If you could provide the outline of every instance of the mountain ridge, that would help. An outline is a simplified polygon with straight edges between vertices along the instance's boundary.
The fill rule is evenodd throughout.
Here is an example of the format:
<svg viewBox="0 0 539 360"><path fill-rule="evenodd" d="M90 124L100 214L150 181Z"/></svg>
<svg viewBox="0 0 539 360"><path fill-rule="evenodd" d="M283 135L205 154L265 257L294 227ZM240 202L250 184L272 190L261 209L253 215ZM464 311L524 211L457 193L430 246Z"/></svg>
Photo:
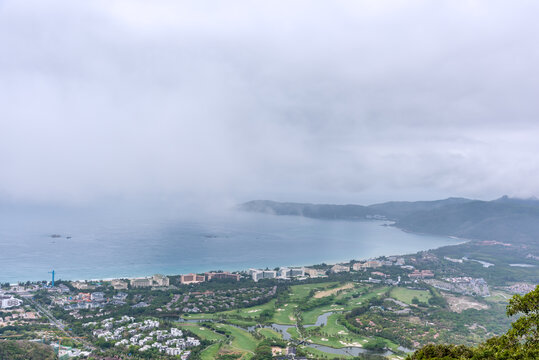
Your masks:
<svg viewBox="0 0 539 360"><path fill-rule="evenodd" d="M239 209L244 211L264 213L276 215L288 215L331 220L362 220L385 219L394 221L394 226L406 231L481 240L493 240L514 243L524 243L536 247L539 239L539 200L534 198L526 199L511 198L506 196L490 201L451 197L446 199L430 201L395 201L364 206L352 204L345 205L280 202L265 200L254 200L239 205Z"/></svg>

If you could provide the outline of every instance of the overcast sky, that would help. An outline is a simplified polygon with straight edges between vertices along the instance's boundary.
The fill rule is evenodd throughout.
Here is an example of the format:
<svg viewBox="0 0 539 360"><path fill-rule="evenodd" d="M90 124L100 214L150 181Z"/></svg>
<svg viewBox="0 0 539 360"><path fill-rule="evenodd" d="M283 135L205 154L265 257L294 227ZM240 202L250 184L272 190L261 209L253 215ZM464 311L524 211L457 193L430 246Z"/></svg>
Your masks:
<svg viewBox="0 0 539 360"><path fill-rule="evenodd" d="M427 199L456 196L490 199L506 194L525 197L539 194L539 2L535 1L245 1L0 1L0 198L18 201L92 202L101 199L147 197L205 197L233 202L264 198L312 202L369 203L394 199Z"/></svg>

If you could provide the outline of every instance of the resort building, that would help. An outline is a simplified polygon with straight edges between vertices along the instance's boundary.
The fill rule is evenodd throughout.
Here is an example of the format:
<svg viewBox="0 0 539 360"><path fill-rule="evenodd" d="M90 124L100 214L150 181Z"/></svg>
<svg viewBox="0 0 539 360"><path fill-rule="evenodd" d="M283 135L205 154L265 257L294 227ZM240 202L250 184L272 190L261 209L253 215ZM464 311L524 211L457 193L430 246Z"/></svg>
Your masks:
<svg viewBox="0 0 539 360"><path fill-rule="evenodd" d="M305 268L295 268L281 267L277 273L278 278L283 278L287 279L288 278L305 276Z"/></svg>
<svg viewBox="0 0 539 360"><path fill-rule="evenodd" d="M188 284L204 282L205 280L205 276L192 273L188 274L182 275L181 276L180 280L181 284Z"/></svg>
<svg viewBox="0 0 539 360"><path fill-rule="evenodd" d="M419 278L434 277L434 273L430 270L424 270L418 271L420 270L414 270L411 274L407 275L411 278Z"/></svg>
<svg viewBox="0 0 539 360"><path fill-rule="evenodd" d="M277 277L277 271L271 270L267 270L249 269L249 273L254 281L256 282L262 279L266 279L275 278Z"/></svg>
<svg viewBox="0 0 539 360"><path fill-rule="evenodd" d="M128 288L128 285L126 281L116 279L111 281L111 284L115 290L124 290Z"/></svg>
<svg viewBox="0 0 539 360"><path fill-rule="evenodd" d="M205 272L206 280L209 281L215 279L234 279L237 281L241 280L240 279L240 275L238 274L233 274L229 272L207 272L206 274Z"/></svg>
<svg viewBox="0 0 539 360"><path fill-rule="evenodd" d="M150 279L146 278L141 278L137 279L131 279L130 282L131 287L134 288L150 287L152 285L152 281Z"/></svg>
<svg viewBox="0 0 539 360"><path fill-rule="evenodd" d="M370 260L372 261L367 261L363 263L357 263L353 264L353 270L356 271L364 270L368 268L377 268L382 266L383 265L382 262L381 262L377 260Z"/></svg>
<svg viewBox="0 0 539 360"><path fill-rule="evenodd" d="M160 274L154 274L152 278L154 287L155 286L164 287L168 287L170 282L168 277Z"/></svg>
<svg viewBox="0 0 539 360"><path fill-rule="evenodd" d="M8 308L20 306L22 304L22 300L17 299L12 296L2 295L4 296L0 296L0 309L6 309Z"/></svg>
<svg viewBox="0 0 539 360"><path fill-rule="evenodd" d="M323 276L327 275L325 274L327 273L323 270L319 269L308 268L304 268L304 274L308 275L312 278Z"/></svg>
<svg viewBox="0 0 539 360"><path fill-rule="evenodd" d="M339 264L335 264L337 265L332 266L330 270L333 273L345 272L349 272L351 267Z"/></svg>
<svg viewBox="0 0 539 360"><path fill-rule="evenodd" d="M154 286L161 287L168 287L170 282L168 277L160 274L156 274L149 278L142 278L134 279L130 280L130 284L132 288L137 288ZM122 286L120 280L113 280L113 287L115 283L119 285L117 286Z"/></svg>

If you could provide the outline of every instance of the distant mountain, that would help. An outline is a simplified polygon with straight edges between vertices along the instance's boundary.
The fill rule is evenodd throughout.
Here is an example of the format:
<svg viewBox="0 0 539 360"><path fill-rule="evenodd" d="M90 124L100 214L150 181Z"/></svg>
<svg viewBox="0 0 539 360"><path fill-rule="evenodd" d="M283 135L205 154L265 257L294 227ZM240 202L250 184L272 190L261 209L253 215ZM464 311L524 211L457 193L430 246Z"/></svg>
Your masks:
<svg viewBox="0 0 539 360"><path fill-rule="evenodd" d="M367 206L355 205L340 205L289 203L285 203L263 200L250 201L239 206L244 211L258 212L279 215L294 215L322 219L365 220L382 217L395 221L395 226L408 231L483 240L495 240L516 243L539 244L539 200L534 198L528 199L518 199L505 196L492 201L483 201L460 198L451 198L434 201L400 202L389 202Z"/></svg>
<svg viewBox="0 0 539 360"><path fill-rule="evenodd" d="M240 205L239 208L245 211L265 213L277 215L291 215L322 219L335 219L356 220L363 219L372 212L367 207L359 205L324 205L301 203L285 203L266 200L255 200Z"/></svg>
<svg viewBox="0 0 539 360"><path fill-rule="evenodd" d="M462 198L449 198L443 200L427 201L405 202L389 202L367 206L372 211L388 218L396 220L408 215L422 211L429 211L449 205L467 203L473 201L473 200Z"/></svg>

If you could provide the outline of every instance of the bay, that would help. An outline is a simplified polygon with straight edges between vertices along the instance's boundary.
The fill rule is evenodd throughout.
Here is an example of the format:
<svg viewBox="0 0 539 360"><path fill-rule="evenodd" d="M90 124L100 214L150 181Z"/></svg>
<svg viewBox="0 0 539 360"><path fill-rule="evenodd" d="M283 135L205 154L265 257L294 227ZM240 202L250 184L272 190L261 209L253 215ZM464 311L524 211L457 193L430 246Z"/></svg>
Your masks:
<svg viewBox="0 0 539 360"><path fill-rule="evenodd" d="M90 216L79 215L56 217L52 216L19 214L13 217L3 216L0 226L0 282L11 282L50 279L49 271L55 270L57 279L103 279L119 277L135 277L161 273L169 275L214 270L244 270L251 267L266 268L346 261L353 259L366 259L377 256L405 254L461 242L447 237L414 234L405 232L379 221L352 222L348 221L328 221L289 216L278 216L231 211L225 214L185 220L168 217L150 216L146 217ZM54 234L60 237L50 237Z"/></svg>

